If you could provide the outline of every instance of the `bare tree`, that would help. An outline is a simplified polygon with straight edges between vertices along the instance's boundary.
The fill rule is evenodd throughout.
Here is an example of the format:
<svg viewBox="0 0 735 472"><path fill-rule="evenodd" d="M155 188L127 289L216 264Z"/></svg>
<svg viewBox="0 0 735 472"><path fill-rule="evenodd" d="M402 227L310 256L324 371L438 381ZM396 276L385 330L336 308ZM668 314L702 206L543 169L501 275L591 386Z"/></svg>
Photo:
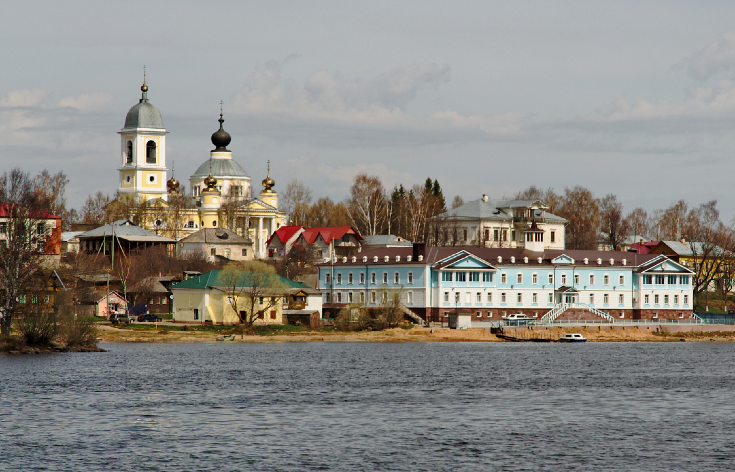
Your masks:
<svg viewBox="0 0 735 472"><path fill-rule="evenodd" d="M634 242L638 242L639 236L647 235L647 223L648 217L647 213L644 209L637 207L629 213L624 219L625 225L628 229L628 233L632 235L634 239Z"/></svg>
<svg viewBox="0 0 735 472"><path fill-rule="evenodd" d="M221 274L222 278L219 282L225 292L231 307L242 323L247 329L251 329L254 323L259 319L265 318L266 313L277 307L279 301L287 292L288 288L285 282L276 274L273 266L261 261L253 260L242 262L231 262Z"/></svg>
<svg viewBox="0 0 735 472"><path fill-rule="evenodd" d="M462 197L458 195L456 195L452 201L451 208L451 209L455 209L461 206L465 203Z"/></svg>
<svg viewBox="0 0 735 472"><path fill-rule="evenodd" d="M613 251L619 250L627 236L627 222L623 220L622 213L622 205L614 194L609 194L601 199L599 204L600 228L601 233L604 233L603 242L607 245L611 247Z"/></svg>
<svg viewBox="0 0 735 472"><path fill-rule="evenodd" d="M387 199L384 188L378 176L370 176L364 173L355 176L354 182L350 189L350 195L346 202L353 224L362 235L372 235L381 234L387 225L387 210L386 212Z"/></svg>
<svg viewBox="0 0 735 472"><path fill-rule="evenodd" d="M291 225L306 225L307 213L312 201L312 191L297 179L293 179L287 186L281 197L281 203L284 210L287 214Z"/></svg>
<svg viewBox="0 0 735 472"><path fill-rule="evenodd" d="M81 219L86 223L105 224L106 216L105 208L108 203L110 203L110 197L104 194L100 190L96 194L88 196L81 211Z"/></svg>
<svg viewBox="0 0 735 472"><path fill-rule="evenodd" d="M31 281L31 277L39 270L43 262L42 254L46 238L45 231L39 231L39 225L43 224L48 213L42 206L33 181L30 176L17 167L9 172L5 172L0 179L0 216L2 220L0 247L0 307L2 307L2 319L0 319L0 333L9 334L16 306L16 301Z"/></svg>
<svg viewBox="0 0 735 472"><path fill-rule="evenodd" d="M36 190L40 197L42 203L49 212L55 215L62 216L66 210L66 203L65 190L69 180L66 175L61 171L56 174L50 174L45 168L35 177L34 182Z"/></svg>
<svg viewBox="0 0 735 472"><path fill-rule="evenodd" d="M572 188L565 188L565 194L562 201L562 205L559 209L558 214L567 219L569 223L566 228L566 247L569 249L596 249L597 243L597 231L596 224L598 220L599 210L598 201L589 190L580 186L576 186Z"/></svg>
<svg viewBox="0 0 735 472"><path fill-rule="evenodd" d="M342 202L336 204L328 197L321 197L312 205L307 209L303 224L304 226L313 227L342 226L348 226L352 224L349 212Z"/></svg>

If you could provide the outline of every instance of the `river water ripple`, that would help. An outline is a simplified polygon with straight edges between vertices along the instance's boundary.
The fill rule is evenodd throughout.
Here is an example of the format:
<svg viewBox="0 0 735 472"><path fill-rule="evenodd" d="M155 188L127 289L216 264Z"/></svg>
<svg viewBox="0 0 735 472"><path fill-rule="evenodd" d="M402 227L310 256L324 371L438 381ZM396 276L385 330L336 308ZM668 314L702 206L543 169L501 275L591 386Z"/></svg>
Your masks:
<svg viewBox="0 0 735 472"><path fill-rule="evenodd" d="M723 343L589 343L582 345L479 343L423 344L298 343L278 344L209 343L181 344L101 344L110 352L0 357L0 470L35 471L218 471L395 470L409 471L543 470L710 471L735 469L735 345Z"/></svg>

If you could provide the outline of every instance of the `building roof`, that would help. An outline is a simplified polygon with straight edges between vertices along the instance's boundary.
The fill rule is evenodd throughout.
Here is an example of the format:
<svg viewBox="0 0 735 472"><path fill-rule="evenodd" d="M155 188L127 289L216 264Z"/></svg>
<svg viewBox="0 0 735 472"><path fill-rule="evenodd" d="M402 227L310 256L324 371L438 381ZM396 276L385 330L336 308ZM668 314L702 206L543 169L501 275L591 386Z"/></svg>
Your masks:
<svg viewBox="0 0 735 472"><path fill-rule="evenodd" d="M210 228L204 228L179 240L180 243L199 243L212 245L223 244L232 245L236 244L245 245L252 245L253 243L250 239L239 235L231 230L222 228L218 229Z"/></svg>
<svg viewBox="0 0 735 472"><path fill-rule="evenodd" d="M512 200L495 202L479 198L479 199L468 202L454 209L450 210L439 216L448 217L470 219L477 219L506 221L512 218L512 215L503 209L518 208L527 208L536 203L541 203L540 201L532 200ZM535 209L532 216L543 222L557 222L562 223L568 220L550 213L542 209Z"/></svg>
<svg viewBox="0 0 735 472"><path fill-rule="evenodd" d="M393 235L371 235L364 238L363 246L372 246L395 247L402 247L400 246L412 247L412 242L405 239L401 237Z"/></svg>
<svg viewBox="0 0 735 472"><path fill-rule="evenodd" d="M163 129L163 125L161 115L158 109L148 102L147 93L147 87L144 83L145 88L139 103L130 108L126 116L124 129L138 128Z"/></svg>
<svg viewBox="0 0 735 472"><path fill-rule="evenodd" d="M559 249L554 250L548 249L542 252L531 251L524 248L490 248L475 246L448 247L434 247L426 246L424 254L424 259L420 262L415 259L407 262L407 256L413 255L413 248L399 248L381 247L365 251L346 258L348 262L342 262L343 258L336 258L335 266L345 266L363 264L362 258L366 256L368 262L375 265L418 264L429 264L439 268L446 266L449 258L459 260L463 258L457 254L463 252L474 256L493 265L497 264L505 266L510 265L524 266L555 265L562 267L567 264L551 262L563 254L575 261L571 265L583 266L586 257L588 267L606 267L623 266L623 260L626 266L640 265L661 255L651 254L646 255L619 251L575 250ZM352 257L356 257L356 263L351 262ZM379 257L377 262L373 262L375 256ZM396 256L400 256L400 260L396 263ZM601 264L597 264L597 259L601 259ZM330 265L328 262L317 265ZM388 256L388 262L385 262L385 256ZM528 258L527 264L523 258ZM537 261L541 257L541 264ZM613 265L609 264L613 258ZM501 256L501 262L497 261Z"/></svg>
<svg viewBox="0 0 735 472"><path fill-rule="evenodd" d="M71 231L69 232L62 232L60 237L62 242L67 242L84 233L84 231Z"/></svg>
<svg viewBox="0 0 735 472"><path fill-rule="evenodd" d="M112 236L114 227L115 237L125 240L143 242L152 242L171 243L176 242L172 239L160 236L136 225L128 220L118 220L114 222L84 233L78 236L81 239L94 238Z"/></svg>
<svg viewBox="0 0 735 472"><path fill-rule="evenodd" d="M703 242L692 242L670 241L665 240L660 242L651 248L651 252L657 252L656 246L662 245L667 247L678 256L688 257L699 256L704 256L706 251L706 256L719 256L730 252L716 246L711 246L707 247Z"/></svg>
<svg viewBox="0 0 735 472"><path fill-rule="evenodd" d="M244 180L248 180L249 176L242 166L234 160L230 158L211 158L199 166L195 173L191 175L190 179L198 179L206 177L210 174L210 160L211 162L211 175L216 178L239 178Z"/></svg>
<svg viewBox="0 0 735 472"><path fill-rule="evenodd" d="M341 226L337 227L318 227L305 229L303 233L300 236L304 238L305 242L310 245L314 243L320 235L326 244L330 243L335 239L340 239L347 233L354 235L359 241L363 240L359 233L352 226Z"/></svg>
<svg viewBox="0 0 735 472"><path fill-rule="evenodd" d="M177 289L202 289L222 287L228 284L224 282L223 270L213 270L173 285L169 288L172 290ZM291 289L296 288L306 290L310 290L310 288L304 285L273 273L267 273L268 277L275 282L283 283L287 289ZM240 271L242 279L237 284L242 287L249 285L252 272Z"/></svg>
<svg viewBox="0 0 735 472"><path fill-rule="evenodd" d="M276 230L267 241L267 244L270 244L273 238L277 237L280 242L284 245L288 241L297 233L304 227L302 226L282 226Z"/></svg>
<svg viewBox="0 0 735 472"><path fill-rule="evenodd" d="M43 210L33 211L32 217L38 219L61 219L61 217L54 215L44 208ZM12 214L9 210L17 205L16 204L10 203L0 203L0 217L4 217L7 218L12 216Z"/></svg>

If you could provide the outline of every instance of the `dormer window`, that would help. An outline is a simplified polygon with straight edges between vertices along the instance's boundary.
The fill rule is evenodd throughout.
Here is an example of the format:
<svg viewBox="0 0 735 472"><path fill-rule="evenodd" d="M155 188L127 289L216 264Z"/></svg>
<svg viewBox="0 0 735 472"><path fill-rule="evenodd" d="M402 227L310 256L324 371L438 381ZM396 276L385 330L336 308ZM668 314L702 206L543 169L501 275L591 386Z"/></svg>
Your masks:
<svg viewBox="0 0 735 472"><path fill-rule="evenodd" d="M149 140L146 145L146 163L149 164L156 164L156 145L155 141L151 140Z"/></svg>

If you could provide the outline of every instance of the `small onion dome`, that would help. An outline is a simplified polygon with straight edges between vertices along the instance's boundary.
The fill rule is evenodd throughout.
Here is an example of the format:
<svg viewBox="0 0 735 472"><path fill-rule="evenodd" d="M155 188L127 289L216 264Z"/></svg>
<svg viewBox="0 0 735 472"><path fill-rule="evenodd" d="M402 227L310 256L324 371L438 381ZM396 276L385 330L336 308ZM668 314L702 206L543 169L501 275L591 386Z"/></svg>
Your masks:
<svg viewBox="0 0 735 472"><path fill-rule="evenodd" d="M171 179L167 181L167 187L170 193L171 192L178 192L180 184L178 180L177 180L173 175Z"/></svg>
<svg viewBox="0 0 735 472"><path fill-rule="evenodd" d="M204 180L205 185L207 185L207 190L212 190L214 189L216 184L217 184L217 179L215 179L211 174L206 178Z"/></svg>
<svg viewBox="0 0 735 472"><path fill-rule="evenodd" d="M274 180L270 178L269 174L268 172L268 176L262 181L262 185L264 186L266 191L270 191L275 184Z"/></svg>
<svg viewBox="0 0 735 472"><path fill-rule="evenodd" d="M231 142L231 138L230 134L223 129L223 125L224 119L222 118L222 114L220 114L220 119L218 120L220 124L220 129L211 135L211 141L216 147L214 151L227 151L226 146Z"/></svg>
<svg viewBox="0 0 735 472"><path fill-rule="evenodd" d="M146 92L148 91L148 87L146 83L145 84L145 80L144 83L141 87L142 92Z"/></svg>

